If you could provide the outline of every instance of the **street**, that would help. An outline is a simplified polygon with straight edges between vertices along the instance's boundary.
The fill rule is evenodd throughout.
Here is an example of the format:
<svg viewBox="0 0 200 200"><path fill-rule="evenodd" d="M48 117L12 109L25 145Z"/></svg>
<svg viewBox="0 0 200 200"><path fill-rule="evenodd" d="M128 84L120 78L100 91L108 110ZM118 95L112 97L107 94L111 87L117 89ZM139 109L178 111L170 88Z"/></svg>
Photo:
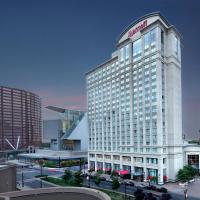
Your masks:
<svg viewBox="0 0 200 200"><path fill-rule="evenodd" d="M55 187L51 184L49 184L41 180L39 179L41 178L37 178L34 176L40 175L41 172L39 168L24 168L18 167L17 170L17 185L22 187L23 182L24 182L24 186L28 188L33 188L50 187ZM53 176L57 176L58 177L62 175L63 173L64 172L50 170L45 168L44 167L42 171L43 175ZM23 176L22 174L23 172Z"/></svg>
<svg viewBox="0 0 200 200"><path fill-rule="evenodd" d="M40 180L40 178L36 178L35 176L40 175L41 171L40 172L40 168L36 167L30 168L24 168L18 167L17 170L17 182L18 186L22 187L22 182L24 182L24 188L30 189L31 188L39 188L56 187L54 184L48 183L45 181ZM183 200L184 198L183 191L175 184L168 184L165 186L168 186L169 192L172 196L174 200ZM43 168L42 172L44 176L45 175L57 177L61 177L63 175L63 171L60 169L53 169ZM101 182L98 187L94 182L92 178L90 181L90 187L107 189L112 190L112 183L107 181L101 181ZM128 185L126 185L126 194L134 195L135 190L136 192L136 187ZM195 197L194 192L191 192L191 188L190 187L188 194L188 200L199 200L200 198L196 195ZM116 191L123 193L125 193L125 184L121 184L119 188ZM89 181L84 178L84 186L89 187ZM78 167L72 167L72 169L76 170L80 170L79 169ZM197 184L196 182L194 187L196 190L198 189ZM152 191L147 190L143 190L148 193ZM23 171L23 176L22 174Z"/></svg>

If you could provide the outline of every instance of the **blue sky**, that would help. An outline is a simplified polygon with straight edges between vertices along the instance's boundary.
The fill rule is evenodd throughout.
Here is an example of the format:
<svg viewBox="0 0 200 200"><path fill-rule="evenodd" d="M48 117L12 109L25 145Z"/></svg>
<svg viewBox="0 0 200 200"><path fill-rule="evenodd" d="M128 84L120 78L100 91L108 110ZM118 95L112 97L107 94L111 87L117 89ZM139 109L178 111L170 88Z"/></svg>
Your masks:
<svg viewBox="0 0 200 200"><path fill-rule="evenodd" d="M199 79L200 71L199 59L200 45L200 39L199 35L200 29L199 23L200 17L200 1L194 0L190 1L154 0L142 0L138 1L126 0L56 0L0 0L0 85L20 88L32 91L40 95L43 101L43 105L55 105L65 107L86 109L86 98L85 79L84 74L90 69L101 63L110 57L111 53L115 50L117 39L123 28L136 19L150 12L159 11L167 18L170 23L176 26L183 36L182 57L182 82L183 104L183 133L189 135L197 137L200 126L200 83ZM44 111L44 118L51 118L50 113Z"/></svg>

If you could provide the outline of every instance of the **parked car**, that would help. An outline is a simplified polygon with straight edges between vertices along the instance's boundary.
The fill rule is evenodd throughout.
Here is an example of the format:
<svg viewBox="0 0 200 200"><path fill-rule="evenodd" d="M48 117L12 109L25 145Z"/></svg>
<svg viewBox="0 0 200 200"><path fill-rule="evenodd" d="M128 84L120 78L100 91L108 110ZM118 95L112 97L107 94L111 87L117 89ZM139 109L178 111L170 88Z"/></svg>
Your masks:
<svg viewBox="0 0 200 200"><path fill-rule="evenodd" d="M172 199L171 195L168 193L163 193L160 198L160 200L168 200Z"/></svg>
<svg viewBox="0 0 200 200"><path fill-rule="evenodd" d="M146 186L143 184L141 184L136 187L139 189L145 189Z"/></svg>
<svg viewBox="0 0 200 200"><path fill-rule="evenodd" d="M112 184L113 180L114 179L108 178L110 179L106 179L106 181L111 182Z"/></svg>
<svg viewBox="0 0 200 200"><path fill-rule="evenodd" d="M157 198L150 192L151 193L146 193L145 198L145 200L156 200Z"/></svg>
<svg viewBox="0 0 200 200"><path fill-rule="evenodd" d="M163 193L167 193L168 191L166 188L162 187L161 186L160 191Z"/></svg>
<svg viewBox="0 0 200 200"><path fill-rule="evenodd" d="M128 185L133 186L135 186L134 182L130 181L128 181L124 182Z"/></svg>
<svg viewBox="0 0 200 200"><path fill-rule="evenodd" d="M102 181L106 181L106 178L104 177L100 177L101 182Z"/></svg>
<svg viewBox="0 0 200 200"><path fill-rule="evenodd" d="M81 173L81 177L85 177L90 176L86 173Z"/></svg>

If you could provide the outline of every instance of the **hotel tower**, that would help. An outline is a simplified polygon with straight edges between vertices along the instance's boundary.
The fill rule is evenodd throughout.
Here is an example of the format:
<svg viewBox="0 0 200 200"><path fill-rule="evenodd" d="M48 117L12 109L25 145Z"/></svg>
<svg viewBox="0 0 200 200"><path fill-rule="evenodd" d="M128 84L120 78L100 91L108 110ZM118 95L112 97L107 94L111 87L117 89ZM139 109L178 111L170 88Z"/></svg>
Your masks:
<svg viewBox="0 0 200 200"><path fill-rule="evenodd" d="M177 172L183 165L182 139L181 80L181 36L177 29L166 20L158 11L144 16L133 22L123 30L118 39L116 46L116 51L112 53L111 58L90 71L86 73L87 89L87 98L89 129L89 145L88 156L89 168L108 170L127 171L133 177L141 177L145 180L152 176L161 185L166 179L171 180L175 180Z"/></svg>

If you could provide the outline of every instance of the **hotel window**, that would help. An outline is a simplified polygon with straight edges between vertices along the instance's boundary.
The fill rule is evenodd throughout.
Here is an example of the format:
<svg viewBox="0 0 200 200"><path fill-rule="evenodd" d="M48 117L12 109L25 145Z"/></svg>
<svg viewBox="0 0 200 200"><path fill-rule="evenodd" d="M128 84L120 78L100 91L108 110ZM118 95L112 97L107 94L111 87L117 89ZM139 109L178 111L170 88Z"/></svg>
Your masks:
<svg viewBox="0 0 200 200"><path fill-rule="evenodd" d="M126 58L128 61L129 57L129 47L127 44L126 46L120 49L120 61L123 62Z"/></svg>
<svg viewBox="0 0 200 200"><path fill-rule="evenodd" d="M139 39L134 42L133 43L133 57L137 57L141 56L142 50L142 41L143 40Z"/></svg>
<svg viewBox="0 0 200 200"><path fill-rule="evenodd" d="M164 51L164 32L165 31L161 30L161 51L163 57Z"/></svg>
<svg viewBox="0 0 200 200"><path fill-rule="evenodd" d="M178 40L177 36L174 36L174 50L177 57L178 55Z"/></svg>
<svg viewBox="0 0 200 200"><path fill-rule="evenodd" d="M155 46L156 44L156 28L154 29L150 32L150 40L151 46Z"/></svg>
<svg viewBox="0 0 200 200"><path fill-rule="evenodd" d="M188 165L189 165L197 169L199 169L199 155L194 155L196 154L192 155L188 155Z"/></svg>
<svg viewBox="0 0 200 200"><path fill-rule="evenodd" d="M145 50L149 48L149 33L146 33L144 36L144 48Z"/></svg>
<svg viewBox="0 0 200 200"><path fill-rule="evenodd" d="M121 48L120 51L120 61L123 62L125 58L124 52L124 48Z"/></svg>
<svg viewBox="0 0 200 200"><path fill-rule="evenodd" d="M129 59L129 46L127 46L129 45L125 46L125 58L128 59Z"/></svg>

